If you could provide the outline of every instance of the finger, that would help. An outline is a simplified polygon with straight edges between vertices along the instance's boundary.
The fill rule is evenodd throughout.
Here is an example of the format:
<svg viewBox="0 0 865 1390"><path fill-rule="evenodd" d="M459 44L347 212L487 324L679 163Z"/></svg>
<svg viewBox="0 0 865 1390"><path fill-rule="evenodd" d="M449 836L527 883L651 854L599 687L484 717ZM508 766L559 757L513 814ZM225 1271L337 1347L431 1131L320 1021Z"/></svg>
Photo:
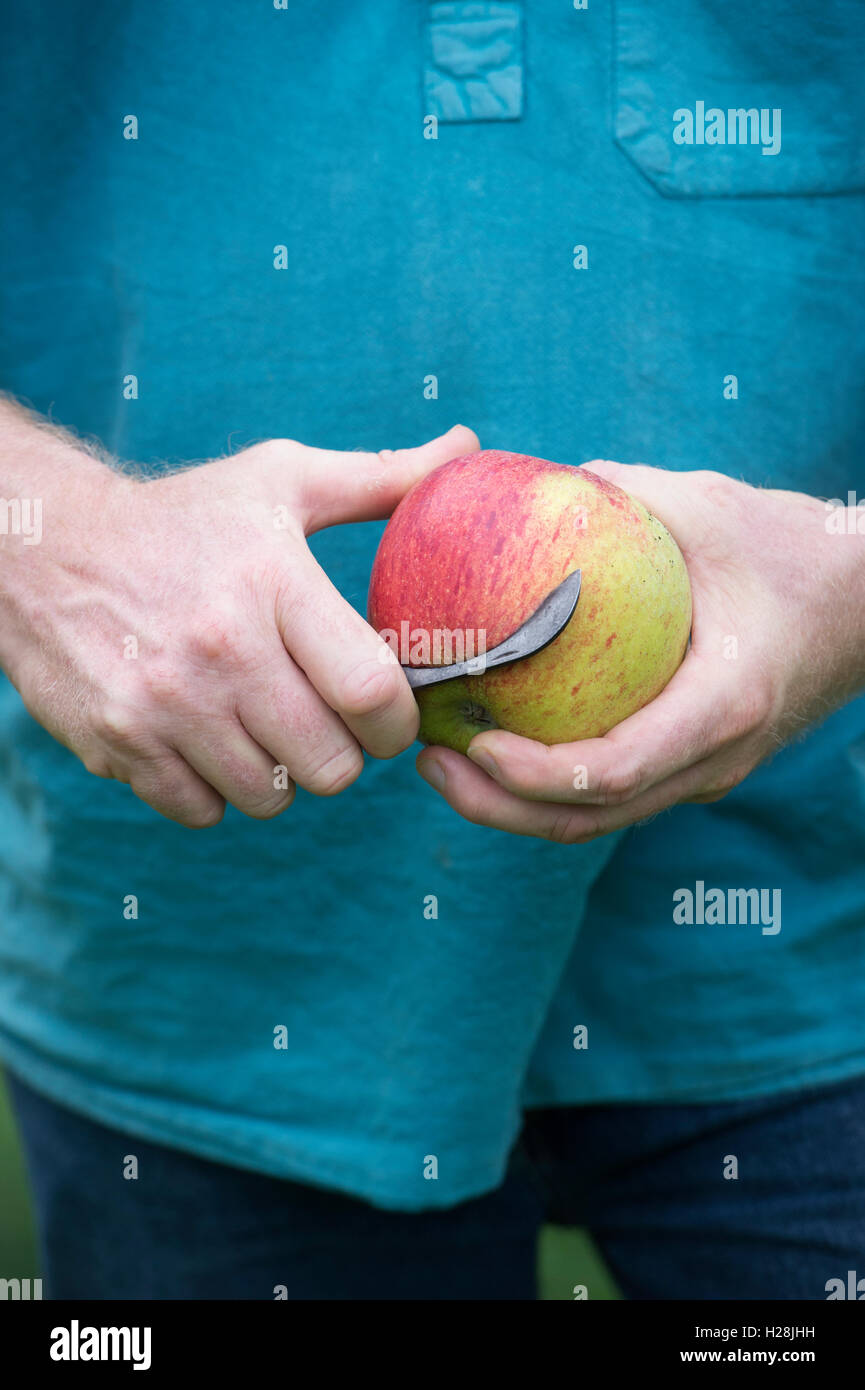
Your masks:
<svg viewBox="0 0 865 1390"><path fill-rule="evenodd" d="M461 754L432 745L421 752L416 761L417 770L443 797L454 810L469 822L510 833L571 843L576 840L575 830L584 827L593 834L598 833L597 826L602 811L526 800L499 786Z"/></svg>
<svg viewBox="0 0 865 1390"><path fill-rule="evenodd" d="M211 828L222 820L226 801L172 749L159 757L132 760L127 767L119 769L117 779L128 784L136 796L166 818L193 829Z"/></svg>
<svg viewBox="0 0 865 1390"><path fill-rule="evenodd" d="M313 794L325 797L336 794L354 782L363 770L363 754L355 738L340 718L325 702L284 650L280 649L281 660L263 666L254 679L245 684L237 709L241 723L253 739L272 756L274 774L281 781L284 775Z"/></svg>
<svg viewBox="0 0 865 1390"><path fill-rule="evenodd" d="M175 734L174 748L198 775L226 801L251 818L268 819L278 815L290 805L294 797L294 784L281 785L285 779L275 777L274 759L249 734L237 718L208 718L184 725Z"/></svg>
<svg viewBox="0 0 865 1390"><path fill-rule="evenodd" d="M569 744L547 745L504 731L491 732L487 735L478 735L469 746L466 756L501 787L524 799L562 803L603 803L601 768L615 765L611 750L602 738Z"/></svg>
<svg viewBox="0 0 865 1390"><path fill-rule="evenodd" d="M712 567L722 558L728 560L722 549L720 557L716 545L719 515L727 515L729 526L739 525L737 514L746 514L750 504L748 495L751 490L742 488L731 479L711 470L689 470L685 476L673 471L636 464L622 464L606 460L594 460L581 466L584 470L622 489L639 502L668 529L683 553L693 582L695 577L694 566L701 572L708 555Z"/></svg>
<svg viewBox="0 0 865 1390"><path fill-rule="evenodd" d="M490 730L474 737L467 755L503 787L524 798L603 805L629 801L669 777L702 760L740 734L739 726L727 727L725 716L727 698L718 666L692 649L670 683L653 701L600 738L549 747L502 730Z"/></svg>
<svg viewBox="0 0 865 1390"><path fill-rule="evenodd" d="M419 709L407 681L389 647L339 593L306 547L293 553L286 583L277 596L276 622L286 648L320 696L372 756L383 758L393 757L415 741L419 724Z"/></svg>
<svg viewBox="0 0 865 1390"><path fill-rule="evenodd" d="M425 474L442 463L479 450L477 435L459 424L444 435L416 448L375 452L340 452L295 445L291 465L298 469L296 492L305 532L309 534L337 523L386 518L405 494Z"/></svg>
<svg viewBox="0 0 865 1390"><path fill-rule="evenodd" d="M717 800L742 778L728 779L727 774L715 775L707 764L689 768L625 805L613 807L576 806L547 802L528 801L499 786L461 755L439 747L428 747L417 757L417 770L444 798L453 809L469 821L514 834L538 837L561 843L585 843L649 818L685 800Z"/></svg>
<svg viewBox="0 0 865 1390"><path fill-rule="evenodd" d="M681 546L683 542L676 533L682 530L683 518L690 505L690 495L683 491L681 478L676 472L639 464L623 464L608 460L593 460L580 465L582 470L613 484L637 499L673 533ZM698 474L691 470L687 477L692 481Z"/></svg>

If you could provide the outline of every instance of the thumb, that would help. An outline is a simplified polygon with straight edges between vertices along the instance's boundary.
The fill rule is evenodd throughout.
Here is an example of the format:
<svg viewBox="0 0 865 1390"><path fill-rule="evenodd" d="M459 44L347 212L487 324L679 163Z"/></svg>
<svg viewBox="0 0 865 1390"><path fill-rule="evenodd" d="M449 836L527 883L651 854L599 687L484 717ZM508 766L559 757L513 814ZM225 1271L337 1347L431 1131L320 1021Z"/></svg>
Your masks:
<svg viewBox="0 0 865 1390"><path fill-rule="evenodd" d="M625 464L608 460L595 459L580 465L581 470L607 481L639 498L642 492L661 494L671 486L675 489L677 475L666 470L641 464Z"/></svg>
<svg viewBox="0 0 865 1390"><path fill-rule="evenodd" d="M639 501L682 543L680 536L687 526L691 490L688 477L669 470L638 464L623 464L607 460L593 460L581 465L585 471L618 487Z"/></svg>
<svg viewBox="0 0 865 1390"><path fill-rule="evenodd" d="M419 447L375 452L323 450L302 446L296 457L298 493L304 530L308 535L333 524L387 518L403 496L420 478L440 464L478 450L480 446L476 435L464 426L456 425L445 434Z"/></svg>

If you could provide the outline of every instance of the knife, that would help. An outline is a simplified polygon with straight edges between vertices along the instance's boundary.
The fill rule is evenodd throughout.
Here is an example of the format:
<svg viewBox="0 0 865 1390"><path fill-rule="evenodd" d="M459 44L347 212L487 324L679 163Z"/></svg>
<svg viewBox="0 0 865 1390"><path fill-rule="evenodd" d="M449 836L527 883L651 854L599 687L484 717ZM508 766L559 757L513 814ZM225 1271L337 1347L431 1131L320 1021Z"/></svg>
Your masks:
<svg viewBox="0 0 865 1390"><path fill-rule="evenodd" d="M529 618L510 636L491 650L459 662L431 667L402 665L402 669L410 685L414 689L461 677L480 674L490 668L508 664L535 654L550 644L563 630L575 612L581 589L581 570L576 569L546 596Z"/></svg>

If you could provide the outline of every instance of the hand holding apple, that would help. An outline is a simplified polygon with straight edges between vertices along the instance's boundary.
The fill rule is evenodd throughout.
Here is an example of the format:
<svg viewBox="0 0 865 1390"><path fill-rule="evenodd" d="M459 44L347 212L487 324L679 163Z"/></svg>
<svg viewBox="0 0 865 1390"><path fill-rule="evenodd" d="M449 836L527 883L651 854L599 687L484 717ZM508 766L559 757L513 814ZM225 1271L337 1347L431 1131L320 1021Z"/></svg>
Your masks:
<svg viewBox="0 0 865 1390"><path fill-rule="evenodd" d="M718 801L779 747L865 688L865 539L852 525L843 535L827 531L825 503L803 494L756 489L713 472L672 473L659 469L595 461L585 467L639 499L673 533L686 559L693 595L692 644L681 666L657 698L600 737L551 746L495 728L472 739L467 757L444 747L426 747L417 758L418 771L468 820L504 830L569 843L584 842L626 826L682 801Z"/></svg>
<svg viewBox="0 0 865 1390"><path fill-rule="evenodd" d="M333 586L310 552L305 537L327 525L384 517L426 470L478 444L472 432L460 428L418 449L362 453L314 449L290 440L270 439L224 459L143 481L98 462L79 443L12 403L0 400L0 493L44 499L45 536L33 547L16 534L0 537L0 665L17 687L32 715L96 775L129 783L136 794L163 815L194 828L216 824L228 802L255 819L276 816L292 802L296 783L318 796L336 795L356 779L363 767L362 751L389 758L412 744L418 725L417 707L399 667L381 664L382 642Z"/></svg>
<svg viewBox="0 0 865 1390"><path fill-rule="evenodd" d="M368 606L370 623L391 643L401 629L409 649L399 655L403 664L448 666L483 647L487 652L514 634L551 591L576 568L582 573L578 611L554 641L531 657L418 689L421 740L465 752L475 734L497 727L549 744L600 736L658 695L682 661L690 629L691 599L685 562L670 533L638 500L588 471L520 454L487 450L451 460L429 473L401 500L385 531L373 565ZM462 638L460 651L443 652L445 634Z"/></svg>

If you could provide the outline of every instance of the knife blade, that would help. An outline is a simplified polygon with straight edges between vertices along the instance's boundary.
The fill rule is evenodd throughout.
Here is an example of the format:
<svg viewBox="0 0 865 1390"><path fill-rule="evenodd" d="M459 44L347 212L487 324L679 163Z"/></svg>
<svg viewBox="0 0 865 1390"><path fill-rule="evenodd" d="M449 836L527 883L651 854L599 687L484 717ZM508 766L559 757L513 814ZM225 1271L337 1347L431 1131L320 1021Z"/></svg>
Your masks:
<svg viewBox="0 0 865 1390"><path fill-rule="evenodd" d="M547 646L563 631L575 612L581 591L581 569L573 571L544 598L538 607L507 639L488 651L455 663L427 667L403 665L402 669L410 685L414 689L461 677L480 674L492 667L502 666L535 654Z"/></svg>

